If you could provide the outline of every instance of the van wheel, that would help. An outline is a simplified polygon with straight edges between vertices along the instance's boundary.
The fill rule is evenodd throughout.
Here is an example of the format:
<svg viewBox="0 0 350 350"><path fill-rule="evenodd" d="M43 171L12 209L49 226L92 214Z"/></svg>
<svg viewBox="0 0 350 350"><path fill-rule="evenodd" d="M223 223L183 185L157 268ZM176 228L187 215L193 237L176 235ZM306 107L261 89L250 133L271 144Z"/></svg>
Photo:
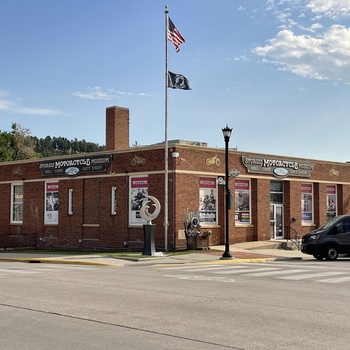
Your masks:
<svg viewBox="0 0 350 350"><path fill-rule="evenodd" d="M325 250L325 256L326 260L335 261L338 257L338 249L334 246L327 246Z"/></svg>
<svg viewBox="0 0 350 350"><path fill-rule="evenodd" d="M313 254L314 258L320 261L323 260L323 256L319 254L314 254L314 256Z"/></svg>

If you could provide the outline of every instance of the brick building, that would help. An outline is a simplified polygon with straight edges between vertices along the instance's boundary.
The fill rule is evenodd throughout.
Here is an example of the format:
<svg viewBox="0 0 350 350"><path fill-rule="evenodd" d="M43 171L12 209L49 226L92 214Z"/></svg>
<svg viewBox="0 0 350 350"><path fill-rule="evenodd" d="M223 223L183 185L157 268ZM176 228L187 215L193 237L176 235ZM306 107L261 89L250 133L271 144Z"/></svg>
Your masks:
<svg viewBox="0 0 350 350"><path fill-rule="evenodd" d="M164 143L141 147L129 147L129 109L114 106L106 109L106 151L92 154L75 155L14 162L0 163L0 233L14 238L35 232L40 247L71 247L123 248L126 242L143 240L143 221L139 213L142 197L148 194L155 197L164 205L165 157ZM311 231L332 216L350 213L350 164L294 158L229 150L229 168L237 170L239 175L229 181L232 197L229 223L230 227L230 243L286 238L295 233L302 235ZM153 222L156 226L156 246L162 248L165 244L170 249L186 248L186 239L184 231L185 211L198 212L202 231L210 231L209 245L224 244L225 234L224 188L222 184L225 171L225 150L178 140L169 142L168 183L168 218L169 224L166 238L164 227L164 209Z"/></svg>

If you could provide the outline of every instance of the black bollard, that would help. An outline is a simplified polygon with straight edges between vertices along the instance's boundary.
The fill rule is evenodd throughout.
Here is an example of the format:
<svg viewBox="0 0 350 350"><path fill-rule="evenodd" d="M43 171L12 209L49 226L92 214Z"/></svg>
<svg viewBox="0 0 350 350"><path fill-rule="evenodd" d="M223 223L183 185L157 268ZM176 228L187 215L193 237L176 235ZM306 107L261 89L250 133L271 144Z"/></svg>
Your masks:
<svg viewBox="0 0 350 350"><path fill-rule="evenodd" d="M143 255L155 256L156 255L155 246L154 236L155 234L155 225L151 224L146 224L148 225L143 225L144 233L144 243L142 256Z"/></svg>

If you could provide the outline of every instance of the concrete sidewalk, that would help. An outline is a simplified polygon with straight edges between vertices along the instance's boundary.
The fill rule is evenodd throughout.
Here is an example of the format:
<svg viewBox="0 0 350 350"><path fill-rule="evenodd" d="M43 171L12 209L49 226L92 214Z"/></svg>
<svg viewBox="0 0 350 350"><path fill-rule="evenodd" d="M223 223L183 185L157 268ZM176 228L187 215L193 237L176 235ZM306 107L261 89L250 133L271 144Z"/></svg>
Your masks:
<svg viewBox="0 0 350 350"><path fill-rule="evenodd" d="M162 256L143 256L139 253L126 253L122 256L110 255L106 254L102 255L94 254L67 254L51 252L50 253L37 251L35 252L23 250L12 250L0 251L0 261L17 261L31 263L50 263L73 264L95 265L116 266L145 265L163 264L214 263L262 262L277 260L300 260L313 259L312 256L306 255L297 250L279 249L281 242L275 241L259 241L234 244L230 245L230 251L233 257L231 260L221 259L222 255L225 250L225 246L211 246L211 250L188 253L186 252L173 254L169 253Z"/></svg>

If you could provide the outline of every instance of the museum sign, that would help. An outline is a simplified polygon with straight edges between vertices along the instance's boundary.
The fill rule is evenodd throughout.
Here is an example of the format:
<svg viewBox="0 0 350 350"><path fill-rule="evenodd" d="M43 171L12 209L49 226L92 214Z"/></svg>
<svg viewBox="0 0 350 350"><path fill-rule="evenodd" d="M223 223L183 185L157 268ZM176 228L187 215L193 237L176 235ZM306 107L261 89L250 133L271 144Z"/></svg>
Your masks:
<svg viewBox="0 0 350 350"><path fill-rule="evenodd" d="M39 169L43 177L44 176L60 175L69 176L77 176L82 173L101 172L105 171L110 164L112 159L112 155L105 155L103 156L85 156L77 158L69 158L39 162Z"/></svg>
<svg viewBox="0 0 350 350"><path fill-rule="evenodd" d="M295 160L254 156L242 156L242 162L247 169L249 173L269 174L279 178L284 178L288 176L309 177L311 176L311 174L315 167L315 163L297 161Z"/></svg>

